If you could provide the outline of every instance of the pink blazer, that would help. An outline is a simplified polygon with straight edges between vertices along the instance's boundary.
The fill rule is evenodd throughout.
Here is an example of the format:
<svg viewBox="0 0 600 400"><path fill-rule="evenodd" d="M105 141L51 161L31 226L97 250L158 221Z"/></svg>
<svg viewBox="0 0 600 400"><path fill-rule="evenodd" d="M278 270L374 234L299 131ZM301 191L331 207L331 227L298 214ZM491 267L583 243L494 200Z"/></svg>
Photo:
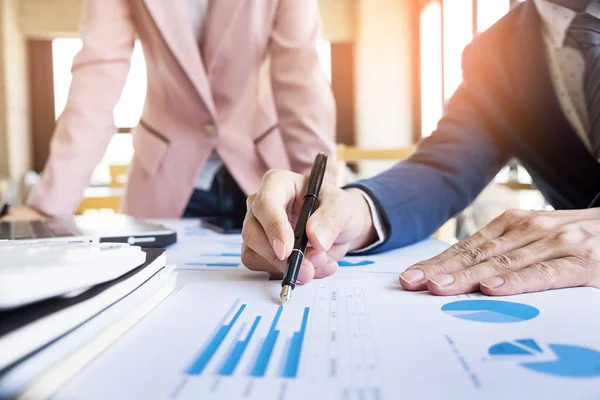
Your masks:
<svg viewBox="0 0 600 400"><path fill-rule="evenodd" d="M73 79L66 108L58 122L51 146L51 153L40 182L32 194L30 205L46 214L57 216L71 215L77 207L93 170L103 155L114 132L113 110L120 96L128 72L135 39L141 40L147 66L148 84L146 101L141 120L133 132L135 154L130 170L122 211L134 216L164 218L181 216L193 190L195 178L214 148L245 192L249 195L258 189L263 175L269 168L280 168L308 174L316 152L326 151L330 156L327 180L335 182L335 106L331 90L321 70L315 46L321 27L317 0L214 0L209 14L201 57L194 33L181 0L89 0L84 3L81 31L84 46L73 63Z"/></svg>

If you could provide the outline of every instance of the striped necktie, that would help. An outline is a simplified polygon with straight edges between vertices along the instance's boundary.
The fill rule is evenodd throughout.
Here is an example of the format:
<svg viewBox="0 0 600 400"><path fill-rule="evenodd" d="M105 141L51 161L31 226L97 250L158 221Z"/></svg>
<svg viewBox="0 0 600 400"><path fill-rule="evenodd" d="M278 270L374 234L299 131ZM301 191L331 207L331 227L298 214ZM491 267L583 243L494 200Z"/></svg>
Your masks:
<svg viewBox="0 0 600 400"><path fill-rule="evenodd" d="M579 13L573 21L568 31L565 43L581 50L585 60L585 67L584 84L586 105L589 117L590 127L590 138L592 145L593 154L600 159L600 19L597 18L587 13Z"/></svg>

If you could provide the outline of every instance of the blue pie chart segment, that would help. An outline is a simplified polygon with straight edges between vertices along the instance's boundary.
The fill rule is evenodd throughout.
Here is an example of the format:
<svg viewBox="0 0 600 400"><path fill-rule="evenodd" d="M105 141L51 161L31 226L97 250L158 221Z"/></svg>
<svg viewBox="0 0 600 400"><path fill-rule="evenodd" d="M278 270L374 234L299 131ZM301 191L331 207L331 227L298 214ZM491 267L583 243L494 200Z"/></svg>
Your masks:
<svg viewBox="0 0 600 400"><path fill-rule="evenodd" d="M493 345L489 349L490 356L497 358L503 358L512 356L525 357L525 362L520 362L520 366L535 372L561 377L574 378L600 378L600 352L589 348L577 346L561 344L552 344L548 345L549 349L553 352L554 360L535 361L536 357L540 357L541 349L537 343L532 339L525 339L512 342L504 342ZM530 362L526 360L530 358Z"/></svg>
<svg viewBox="0 0 600 400"><path fill-rule="evenodd" d="M556 361L542 362L522 363L521 366L534 371L555 376L575 378L600 378L600 352L589 348L559 344L550 344L549 346L558 358Z"/></svg>
<svg viewBox="0 0 600 400"><path fill-rule="evenodd" d="M462 300L446 304L442 307L442 311L456 318L465 320L489 323L515 323L530 320L538 316L540 312L537 308L522 303L494 300Z"/></svg>
<svg viewBox="0 0 600 400"><path fill-rule="evenodd" d="M493 356L509 356L534 355L531 351L526 350L511 343L507 342L503 342L492 346L489 350L489 354Z"/></svg>

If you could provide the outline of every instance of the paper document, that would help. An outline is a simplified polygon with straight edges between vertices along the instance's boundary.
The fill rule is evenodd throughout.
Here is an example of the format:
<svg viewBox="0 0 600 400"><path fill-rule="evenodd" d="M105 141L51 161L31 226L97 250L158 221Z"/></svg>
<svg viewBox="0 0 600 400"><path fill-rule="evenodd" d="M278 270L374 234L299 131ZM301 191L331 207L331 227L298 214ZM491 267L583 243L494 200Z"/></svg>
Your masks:
<svg viewBox="0 0 600 400"><path fill-rule="evenodd" d="M167 263L176 265L179 270L202 271L219 271L229 273L241 267L241 256L242 240L241 235L218 234L200 226L199 220L192 219L188 220L156 220L156 222L178 232L178 243L169 247L167 251ZM399 274L411 265L437 255L447 248L448 244L434 239L430 239L411 246L382 254L367 256L349 256L339 262L340 269L362 272Z"/></svg>
<svg viewBox="0 0 600 400"><path fill-rule="evenodd" d="M282 308L278 302L280 282L236 279L211 281L211 276L220 273L206 271L202 279L188 282L89 366L56 395L55 399L126 399L312 399L389 399L408 398L489 399L524 398L599 398L600 392L600 291L589 288L554 291L513 297L491 298L480 295L438 297L425 293L411 293L401 290L394 275L346 272L296 288L290 301Z"/></svg>
<svg viewBox="0 0 600 400"><path fill-rule="evenodd" d="M178 242L167 249L167 262L181 270L219 270L230 271L241 266L241 257L242 239L240 234L219 234L202 227L197 219L189 220L157 220L168 228L178 231Z"/></svg>

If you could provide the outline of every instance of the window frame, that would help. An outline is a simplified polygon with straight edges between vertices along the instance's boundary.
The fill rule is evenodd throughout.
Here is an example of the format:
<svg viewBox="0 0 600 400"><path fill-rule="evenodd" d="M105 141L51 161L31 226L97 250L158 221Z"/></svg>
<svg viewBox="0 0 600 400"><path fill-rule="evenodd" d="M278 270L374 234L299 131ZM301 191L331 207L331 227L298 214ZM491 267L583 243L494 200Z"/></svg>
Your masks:
<svg viewBox="0 0 600 400"><path fill-rule="evenodd" d="M421 85L423 77L421 75L421 60L420 47L422 42L420 18L423 11L430 3L438 3L441 10L440 14L441 50L441 64L440 68L441 80L442 100L446 99L446 91L445 84L446 80L445 71L445 48L444 25L445 18L444 13L444 4L445 0L421 0L415 8L415 15L413 15L413 21L415 21L414 37L416 38L414 42L414 50L415 59L413 63L413 87L414 121L413 140L415 143L419 141L424 137L422 130L423 121L422 110L422 100ZM472 29L473 37L480 33L478 30L479 20L479 0L471 0L473 13L472 18ZM521 2L520 0L509 0L509 5L510 9Z"/></svg>

